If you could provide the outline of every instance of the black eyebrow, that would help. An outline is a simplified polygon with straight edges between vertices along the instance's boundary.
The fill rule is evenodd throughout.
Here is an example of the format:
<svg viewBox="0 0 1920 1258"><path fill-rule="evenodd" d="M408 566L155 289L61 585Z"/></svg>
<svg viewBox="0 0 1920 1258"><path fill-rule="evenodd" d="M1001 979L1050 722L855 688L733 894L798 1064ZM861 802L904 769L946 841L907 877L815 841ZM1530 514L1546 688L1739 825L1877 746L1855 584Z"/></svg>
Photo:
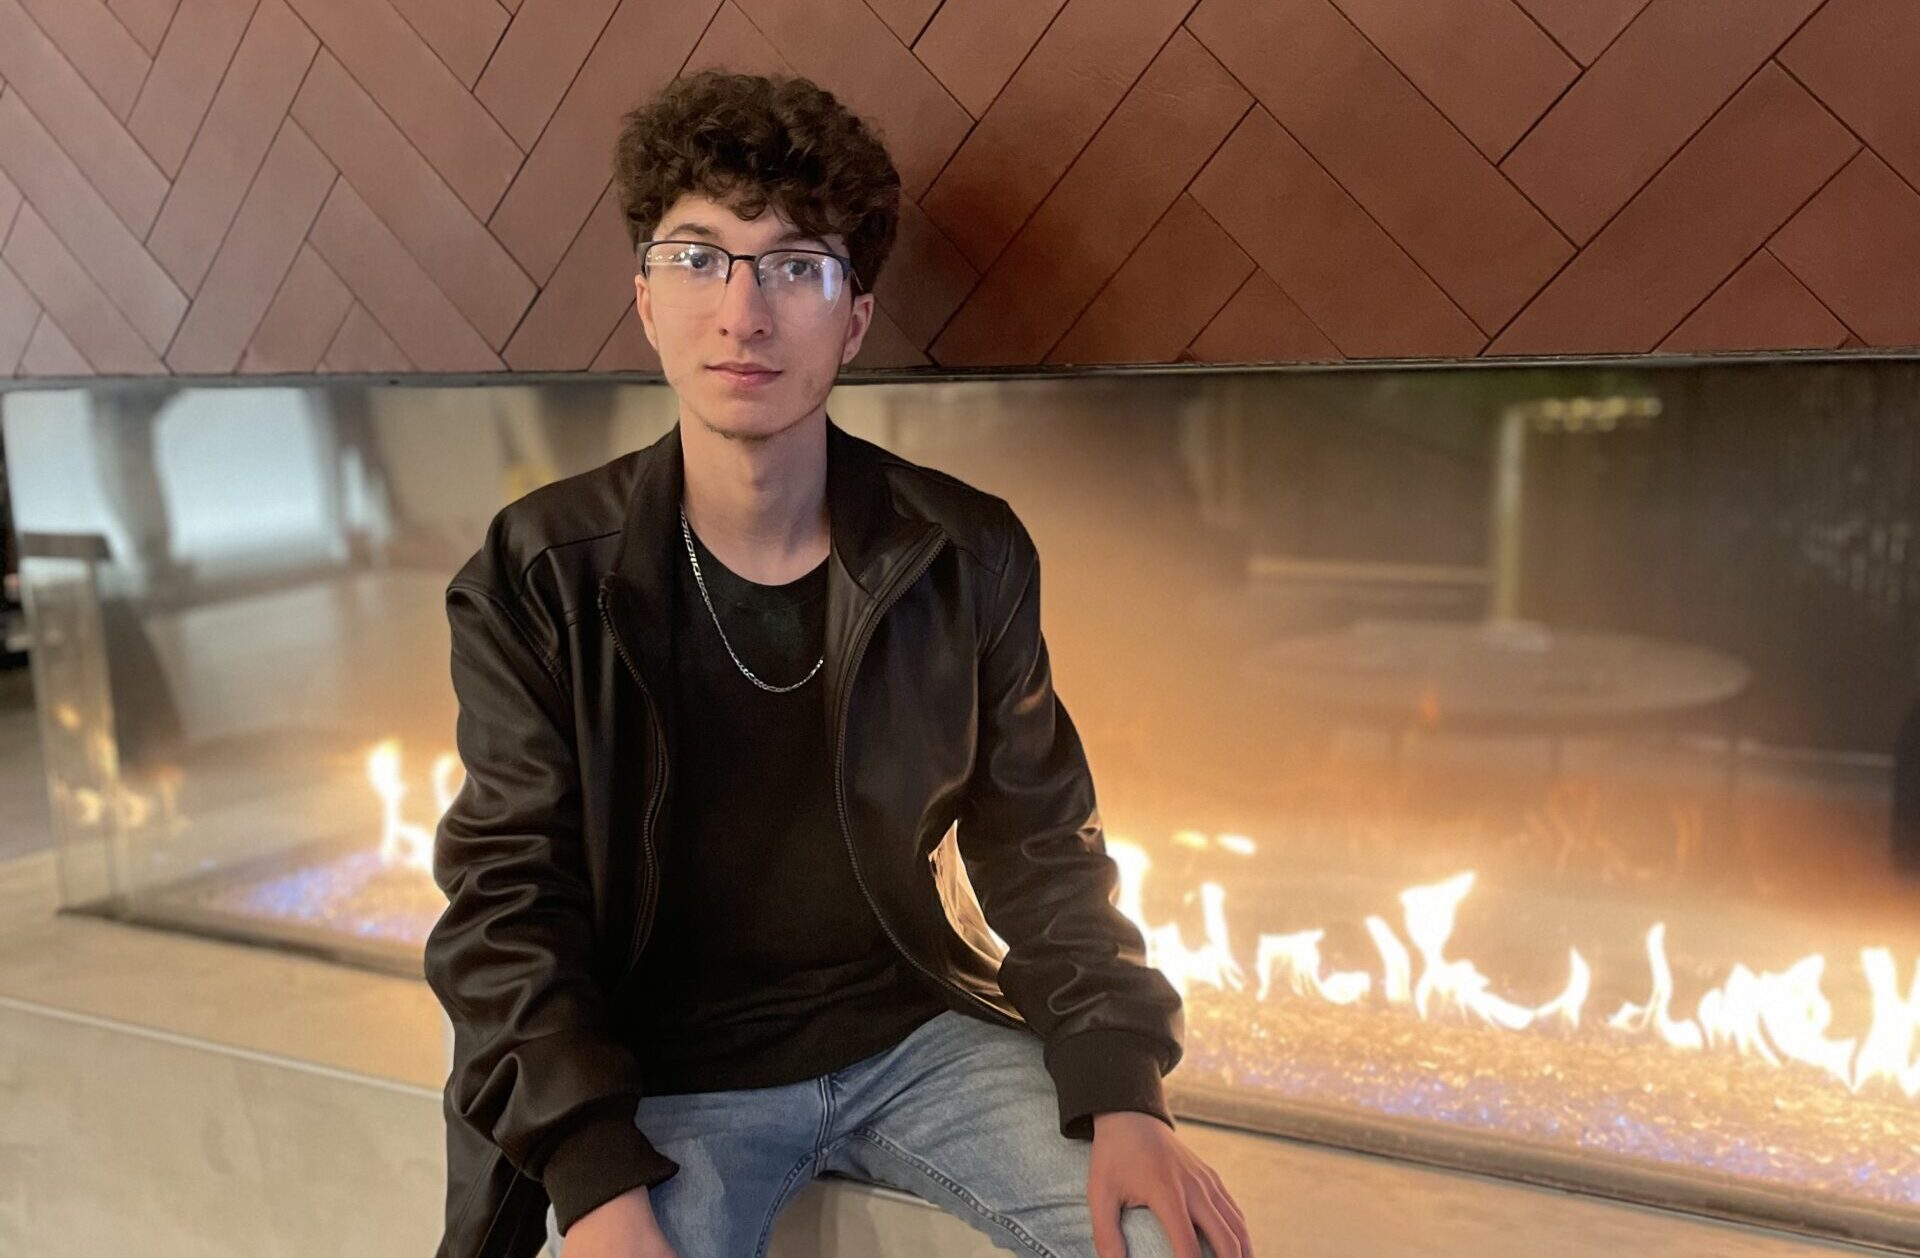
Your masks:
<svg viewBox="0 0 1920 1258"><path fill-rule="evenodd" d="M668 239L690 234L718 241L718 233L710 227L702 223L694 221L683 221L668 230L661 238ZM826 248L826 243L822 238L793 228L773 242L779 244L797 240L811 240Z"/></svg>

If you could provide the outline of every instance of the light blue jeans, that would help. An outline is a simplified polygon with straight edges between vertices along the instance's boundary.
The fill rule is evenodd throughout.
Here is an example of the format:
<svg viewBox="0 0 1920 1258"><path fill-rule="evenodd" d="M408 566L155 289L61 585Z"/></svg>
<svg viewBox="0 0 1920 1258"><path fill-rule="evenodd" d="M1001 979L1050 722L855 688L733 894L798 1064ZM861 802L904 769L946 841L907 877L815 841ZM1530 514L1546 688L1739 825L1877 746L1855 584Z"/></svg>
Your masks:
<svg viewBox="0 0 1920 1258"><path fill-rule="evenodd" d="M944 1010L890 1049L815 1079L775 1087L643 1098L635 1120L660 1151L680 1164L677 1174L649 1190L652 1212L679 1258L764 1258L776 1214L807 1181L827 1171L904 1190L946 1209L988 1235L1000 1249L1042 1258L1095 1258L1087 1191L1091 1143L1060 1135L1055 1088L1043 1065L1042 1040L1031 1032ZM1164 1231L1148 1207L1128 1206L1120 1218L1129 1258L1170 1258L1173 1251ZM549 1253L561 1258L563 1242L548 1208ZM1202 1254L1214 1253L1201 1237Z"/></svg>

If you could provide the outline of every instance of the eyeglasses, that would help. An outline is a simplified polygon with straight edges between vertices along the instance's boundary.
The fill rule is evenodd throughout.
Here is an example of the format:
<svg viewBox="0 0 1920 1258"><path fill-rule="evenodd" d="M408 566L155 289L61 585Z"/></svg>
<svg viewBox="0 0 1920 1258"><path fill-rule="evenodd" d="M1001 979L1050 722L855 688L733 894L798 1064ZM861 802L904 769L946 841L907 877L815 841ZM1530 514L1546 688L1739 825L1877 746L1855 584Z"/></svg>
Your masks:
<svg viewBox="0 0 1920 1258"><path fill-rule="evenodd" d="M686 240L647 240L639 243L641 273L648 280L657 304L685 314L708 314L718 310L737 261L749 261L759 289L778 318L804 319L824 314L836 301L854 275L851 258L821 250L785 249L752 254L735 254L715 244Z"/></svg>

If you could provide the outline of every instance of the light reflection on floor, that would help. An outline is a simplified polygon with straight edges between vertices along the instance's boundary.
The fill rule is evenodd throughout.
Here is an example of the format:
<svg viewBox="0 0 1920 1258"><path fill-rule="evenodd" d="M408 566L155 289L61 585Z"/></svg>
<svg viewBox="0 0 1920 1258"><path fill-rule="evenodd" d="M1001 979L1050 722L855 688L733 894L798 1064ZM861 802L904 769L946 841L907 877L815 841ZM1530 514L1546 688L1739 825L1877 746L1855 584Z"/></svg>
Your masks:
<svg viewBox="0 0 1920 1258"><path fill-rule="evenodd" d="M333 932L356 939L420 948L447 900L424 872L384 865L376 849L369 848L298 866L251 881L237 881L213 888L196 897L198 907L267 923L288 923Z"/></svg>

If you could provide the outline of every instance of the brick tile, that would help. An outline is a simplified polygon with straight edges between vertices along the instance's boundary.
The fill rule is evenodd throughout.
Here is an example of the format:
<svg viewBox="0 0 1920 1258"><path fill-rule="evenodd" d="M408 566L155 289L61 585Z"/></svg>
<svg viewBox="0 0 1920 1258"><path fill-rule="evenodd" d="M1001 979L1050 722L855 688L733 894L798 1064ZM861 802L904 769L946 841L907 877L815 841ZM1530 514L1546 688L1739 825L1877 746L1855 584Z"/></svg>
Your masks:
<svg viewBox="0 0 1920 1258"><path fill-rule="evenodd" d="M1065 4L1065 0L945 0L913 47L914 53L975 118L983 117L1022 61Z"/></svg>
<svg viewBox="0 0 1920 1258"><path fill-rule="evenodd" d="M42 313L40 305L8 266L0 262L0 377L13 375Z"/></svg>
<svg viewBox="0 0 1920 1258"><path fill-rule="evenodd" d="M300 128L290 121L284 124L247 196L195 302L166 356L169 366L178 373L231 374L285 277L336 176L333 168Z"/></svg>
<svg viewBox="0 0 1920 1258"><path fill-rule="evenodd" d="M474 218L454 191L330 54L323 49L293 105L292 115L363 199L492 348L502 346L535 294L534 284L481 222Z"/></svg>
<svg viewBox="0 0 1920 1258"><path fill-rule="evenodd" d="M1878 346L1920 346L1920 196L1871 150L1863 150L1773 238L1768 247L1790 271L1868 344Z"/></svg>
<svg viewBox="0 0 1920 1258"><path fill-rule="evenodd" d="M1745 86L1497 339L1490 353L1645 351L1651 349L1845 163L1859 145L1853 136L1780 68L1768 65Z"/></svg>
<svg viewBox="0 0 1920 1258"><path fill-rule="evenodd" d="M150 56L158 52L178 4L178 0L108 0L108 6Z"/></svg>
<svg viewBox="0 0 1920 1258"><path fill-rule="evenodd" d="M1581 64L1592 64L1646 5L1649 0L1518 0L1522 7L1564 48Z"/></svg>
<svg viewBox="0 0 1920 1258"><path fill-rule="evenodd" d="M105 374L161 374L166 369L115 305L30 204L22 208L1 258L92 366Z"/></svg>
<svg viewBox="0 0 1920 1258"><path fill-rule="evenodd" d="M977 284L979 276L961 253L912 201L904 199L893 248L874 291L908 338L917 346L928 346Z"/></svg>
<svg viewBox="0 0 1920 1258"><path fill-rule="evenodd" d="M1778 60L1912 185L1920 186L1920 76L1914 66L1920 52L1920 4L1888 4L1881 0L1828 0L1779 54Z"/></svg>
<svg viewBox="0 0 1920 1258"><path fill-rule="evenodd" d="M876 301L872 320L859 350L847 366L852 371L908 368L930 365L931 359L901 328Z"/></svg>
<svg viewBox="0 0 1920 1258"><path fill-rule="evenodd" d="M793 74L795 70L772 44L731 0L723 0L712 21L689 57L682 75L711 67L738 73L753 73L770 75Z"/></svg>
<svg viewBox="0 0 1920 1258"><path fill-rule="evenodd" d="M945 365L1040 361L1153 227L1252 104L1248 94L1194 38L1181 29L1171 39L930 348L931 357Z"/></svg>
<svg viewBox="0 0 1920 1258"><path fill-rule="evenodd" d="M177 174L256 6L257 0L181 0L142 88L127 128L169 178Z"/></svg>
<svg viewBox="0 0 1920 1258"><path fill-rule="evenodd" d="M238 209L241 200L265 156L319 44L282 0L262 0L223 80L146 244L155 258L186 291L197 290Z"/></svg>
<svg viewBox="0 0 1920 1258"><path fill-rule="evenodd" d="M921 201L922 208L977 270L986 270L1068 168L1168 40L1190 5L1188 0L1070 0Z"/></svg>
<svg viewBox="0 0 1920 1258"><path fill-rule="evenodd" d="M1584 244L1661 168L1821 2L1817 0L1655 0L1502 162L1504 172L1578 244Z"/></svg>
<svg viewBox="0 0 1920 1258"><path fill-rule="evenodd" d="M1485 343L1485 336L1354 200L1265 110L1255 109L1193 182L1192 196L1285 291L1341 352L1350 357L1472 355Z"/></svg>
<svg viewBox="0 0 1920 1258"><path fill-rule="evenodd" d="M303 243L236 368L239 374L280 373L309 373L315 370L354 303L351 293L311 247Z"/></svg>
<svg viewBox="0 0 1920 1258"><path fill-rule="evenodd" d="M629 307L594 358L590 368L593 372L634 372L659 373L662 368L658 356L646 338L644 327L635 308Z"/></svg>
<svg viewBox="0 0 1920 1258"><path fill-rule="evenodd" d="M17 375L21 377L38 377L91 376L96 373L86 359L61 330L50 316L43 314L37 324L17 368Z"/></svg>
<svg viewBox="0 0 1920 1258"><path fill-rule="evenodd" d="M835 95L847 107L873 123L884 136L907 197L919 199L966 136L974 120L862 0L734 0L795 69Z"/></svg>
<svg viewBox="0 0 1920 1258"><path fill-rule="evenodd" d="M138 235L145 235L167 192L167 178L128 133L124 125L101 100L58 47L51 42L16 0L0 0L0 79L7 81L9 94L21 98L71 161L90 181L118 217Z"/></svg>
<svg viewBox="0 0 1920 1258"><path fill-rule="evenodd" d="M1342 12L1400 72L1490 159L1497 161L1546 110L1577 75L1580 67L1512 0L1428 0L1414 5L1398 0L1334 0Z"/></svg>
<svg viewBox="0 0 1920 1258"><path fill-rule="evenodd" d="M609 185L568 252L502 353L512 370L578 370L586 368L624 308L633 306L633 252L626 238L624 221Z"/></svg>
<svg viewBox="0 0 1920 1258"><path fill-rule="evenodd" d="M5 170L24 195L134 327L149 348L157 352L167 346L186 309L187 299L23 103L18 93L8 90L0 99L0 170Z"/></svg>
<svg viewBox="0 0 1920 1258"><path fill-rule="evenodd" d="M522 153L504 130L386 0L291 0L294 9L359 85L370 95L475 215L484 221L495 209L520 166Z"/></svg>
<svg viewBox="0 0 1920 1258"><path fill-rule="evenodd" d="M616 0L528 0L515 15L479 82L475 94L524 151L532 148L615 9Z"/></svg>
<svg viewBox="0 0 1920 1258"><path fill-rule="evenodd" d="M1565 261L1572 249L1547 220L1325 0L1203 0L1187 24L1280 123L1484 331L1505 323Z"/></svg>
<svg viewBox="0 0 1920 1258"><path fill-rule="evenodd" d="M4 244L8 232L23 199L18 189L2 170L0 170L0 244ZM4 95L4 88L0 88L0 95Z"/></svg>
<svg viewBox="0 0 1920 1258"><path fill-rule="evenodd" d="M941 0L868 0L869 5L902 44L910 48L935 11L941 4Z"/></svg>
<svg viewBox="0 0 1920 1258"><path fill-rule="evenodd" d="M386 373L411 371L413 365L404 352L366 308L355 303L320 361L319 371L326 373Z"/></svg>
<svg viewBox="0 0 1920 1258"><path fill-rule="evenodd" d="M491 0L392 0L394 7L464 86L473 89L509 25L510 15Z"/></svg>
<svg viewBox="0 0 1920 1258"><path fill-rule="evenodd" d="M1849 334L1847 328L1764 247L1721 285L1656 348L1664 352L1702 353L1746 350L1837 347Z"/></svg>
<svg viewBox="0 0 1920 1258"><path fill-rule="evenodd" d="M491 230L538 286L545 284L611 180L613 148L626 112L673 79L717 8L717 0L623 0L494 214L484 217Z"/></svg>
<svg viewBox="0 0 1920 1258"><path fill-rule="evenodd" d="M1218 363L1335 361L1343 358L1339 350L1265 272L1256 271L1193 341L1187 352L1193 360Z"/></svg>
<svg viewBox="0 0 1920 1258"><path fill-rule="evenodd" d="M102 0L20 0L44 34L56 45L115 117L124 123L131 113L140 86L152 62L152 56Z"/></svg>
<svg viewBox="0 0 1920 1258"><path fill-rule="evenodd" d="M1222 308L1255 269L1251 260L1190 196L1181 195L1046 357L1048 363L1166 362L1174 360Z"/></svg>
<svg viewBox="0 0 1920 1258"><path fill-rule="evenodd" d="M502 369L500 360L390 231L384 226L344 178L336 181L309 236L314 249L397 343L412 363L424 371L481 371Z"/></svg>

